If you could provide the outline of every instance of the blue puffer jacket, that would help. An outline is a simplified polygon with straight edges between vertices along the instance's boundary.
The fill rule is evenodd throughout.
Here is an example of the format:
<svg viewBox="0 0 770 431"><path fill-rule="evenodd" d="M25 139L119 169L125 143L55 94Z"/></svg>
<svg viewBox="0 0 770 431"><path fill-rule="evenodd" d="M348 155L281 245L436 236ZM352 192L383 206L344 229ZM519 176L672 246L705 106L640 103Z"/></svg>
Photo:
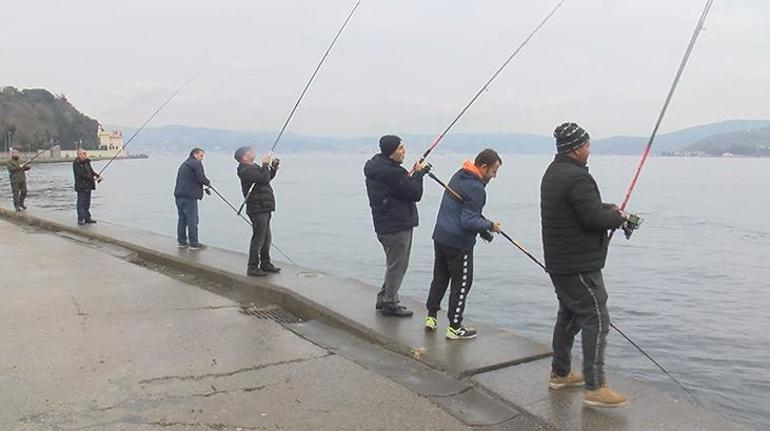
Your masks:
<svg viewBox="0 0 770 431"><path fill-rule="evenodd" d="M474 247L477 234L492 229L492 223L482 216L482 210L486 203L486 197L485 184L477 173L472 162L466 161L461 169L453 175L448 185L464 199L460 203L456 197L445 191L441 203L433 235L435 241L448 246L463 250L468 250Z"/></svg>
<svg viewBox="0 0 770 431"><path fill-rule="evenodd" d="M389 234L413 228L418 226L419 220L416 203L421 200L423 192L423 181L424 173L420 172L410 176L407 170L391 159L381 154L377 154L365 164L364 171L366 179L366 186L373 218L375 232L379 235Z"/></svg>
<svg viewBox="0 0 770 431"><path fill-rule="evenodd" d="M202 162L192 157L190 157L181 164L178 171L174 193L175 197L198 199L199 201L203 196L203 186L210 186L210 182L205 175Z"/></svg>

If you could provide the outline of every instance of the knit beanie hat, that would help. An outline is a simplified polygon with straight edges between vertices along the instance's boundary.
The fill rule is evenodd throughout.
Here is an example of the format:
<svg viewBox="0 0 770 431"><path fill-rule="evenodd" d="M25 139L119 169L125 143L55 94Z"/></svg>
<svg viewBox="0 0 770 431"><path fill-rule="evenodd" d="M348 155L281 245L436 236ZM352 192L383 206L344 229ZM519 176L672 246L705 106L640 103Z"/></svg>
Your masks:
<svg viewBox="0 0 770 431"><path fill-rule="evenodd" d="M380 138L379 143L380 148L381 152L384 156L388 157L394 153L397 149L401 143L401 139L397 136L393 135L385 135Z"/></svg>
<svg viewBox="0 0 770 431"><path fill-rule="evenodd" d="M556 139L557 154L565 154L580 147L590 140L590 136L588 132L577 124L569 122L560 125L555 129L553 135Z"/></svg>
<svg viewBox="0 0 770 431"><path fill-rule="evenodd" d="M234 156L235 160L239 162L240 163L242 158L247 151L251 150L251 148L246 146L242 146L236 150Z"/></svg>

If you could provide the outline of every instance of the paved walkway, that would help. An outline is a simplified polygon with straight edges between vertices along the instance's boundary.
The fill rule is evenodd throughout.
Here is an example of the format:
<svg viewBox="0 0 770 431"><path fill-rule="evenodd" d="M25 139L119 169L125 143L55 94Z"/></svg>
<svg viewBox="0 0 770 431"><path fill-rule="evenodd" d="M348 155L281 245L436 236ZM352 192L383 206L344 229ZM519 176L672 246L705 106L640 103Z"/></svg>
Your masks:
<svg viewBox="0 0 770 431"><path fill-rule="evenodd" d="M385 377L303 339L273 321L243 315L235 302L130 263L107 252L49 233L39 232L0 220L0 372L0 429L27 430L61 429L178 430L202 429L225 430L286 429L371 429L450 430L465 429L464 425L433 403Z"/></svg>

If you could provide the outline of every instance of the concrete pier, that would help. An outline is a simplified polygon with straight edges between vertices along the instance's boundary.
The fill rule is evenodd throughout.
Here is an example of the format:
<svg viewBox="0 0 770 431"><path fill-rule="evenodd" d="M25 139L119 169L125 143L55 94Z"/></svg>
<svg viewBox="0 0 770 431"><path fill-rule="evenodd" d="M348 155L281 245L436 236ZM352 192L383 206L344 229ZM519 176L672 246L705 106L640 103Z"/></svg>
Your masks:
<svg viewBox="0 0 770 431"><path fill-rule="evenodd" d="M609 412L582 408L580 391L550 392L547 385L549 347L498 328L476 324L481 337L469 342L447 342L440 333L425 333L420 320L383 318L372 309L376 287L311 269L285 265L282 274L254 280L244 276L246 255L214 248L201 251L179 250L172 238L106 223L82 227L63 215L32 211L19 214L0 208L0 235L4 240L0 252L0 290L4 299L0 306L0 429L399 429L738 430L745 428L706 410L634 381L611 375L611 381L633 400L630 407ZM419 310L422 306L406 297L407 305Z"/></svg>

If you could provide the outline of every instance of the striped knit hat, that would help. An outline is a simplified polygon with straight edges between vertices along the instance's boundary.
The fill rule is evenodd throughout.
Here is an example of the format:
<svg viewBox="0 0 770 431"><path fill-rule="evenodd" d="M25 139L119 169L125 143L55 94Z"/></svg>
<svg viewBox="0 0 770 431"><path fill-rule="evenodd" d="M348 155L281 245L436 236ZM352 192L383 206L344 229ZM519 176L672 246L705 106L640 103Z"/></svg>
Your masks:
<svg viewBox="0 0 770 431"><path fill-rule="evenodd" d="M556 139L557 154L565 154L580 147L590 140L590 136L588 132L577 124L575 123L568 122L560 125L555 129L553 134Z"/></svg>

